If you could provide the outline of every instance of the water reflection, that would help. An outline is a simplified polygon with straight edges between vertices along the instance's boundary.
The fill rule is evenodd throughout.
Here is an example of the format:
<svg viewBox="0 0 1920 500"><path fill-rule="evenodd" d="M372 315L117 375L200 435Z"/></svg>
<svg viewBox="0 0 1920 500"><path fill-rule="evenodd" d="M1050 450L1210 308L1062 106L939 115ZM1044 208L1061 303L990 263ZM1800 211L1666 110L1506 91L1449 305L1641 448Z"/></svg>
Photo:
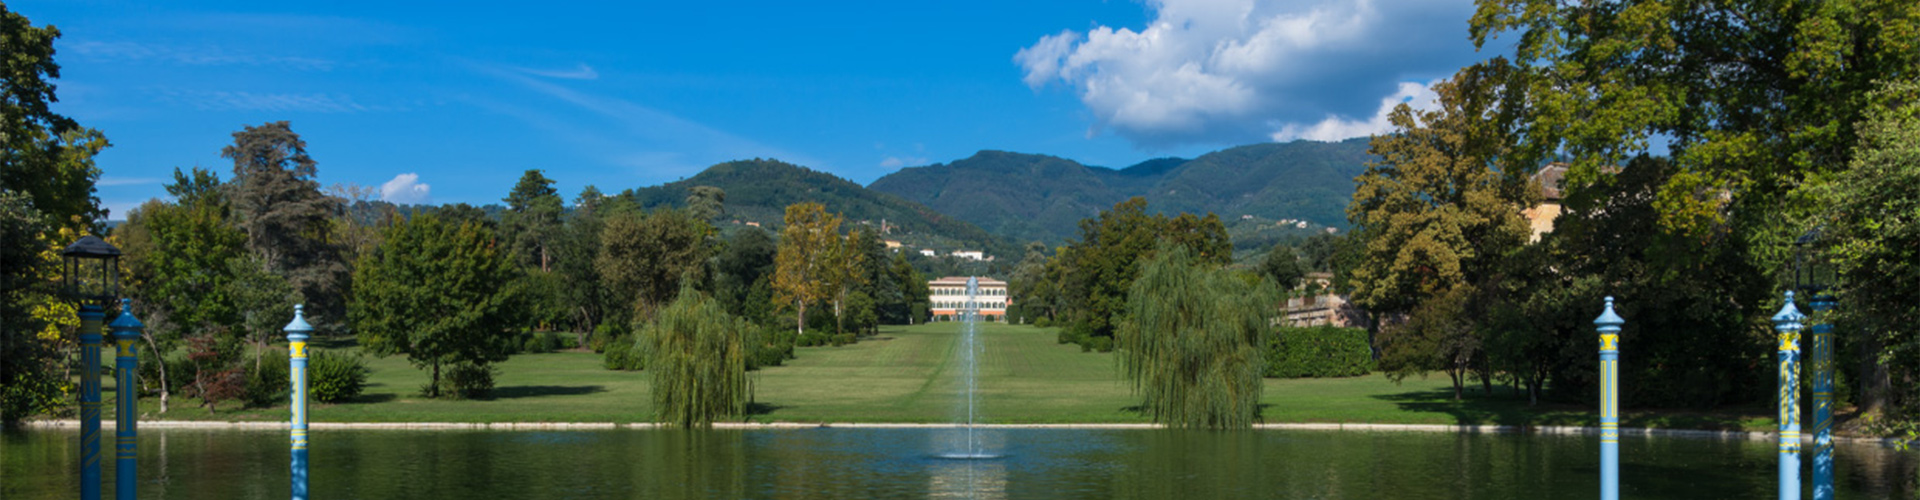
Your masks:
<svg viewBox="0 0 1920 500"><path fill-rule="evenodd" d="M1597 490L1597 444L1583 437L1387 433L993 429L979 433L984 450L999 457L988 460L943 460L954 438L952 429L797 429L741 431L631 430L562 432L417 431L317 431L313 434L312 487L316 498L663 499L720 498L811 499L866 498L1119 498L1312 498L1497 499L1591 497ZM284 432L143 429L141 451L142 498L278 499L287 495L287 452ZM1774 451L1770 442L1651 438L1623 441L1623 494L1637 498L1728 498L1773 496ZM77 488L75 433L69 431L29 431L0 435L0 499L70 498ZM1838 498L1914 498L1917 456L1872 445L1842 444L1836 448Z"/></svg>

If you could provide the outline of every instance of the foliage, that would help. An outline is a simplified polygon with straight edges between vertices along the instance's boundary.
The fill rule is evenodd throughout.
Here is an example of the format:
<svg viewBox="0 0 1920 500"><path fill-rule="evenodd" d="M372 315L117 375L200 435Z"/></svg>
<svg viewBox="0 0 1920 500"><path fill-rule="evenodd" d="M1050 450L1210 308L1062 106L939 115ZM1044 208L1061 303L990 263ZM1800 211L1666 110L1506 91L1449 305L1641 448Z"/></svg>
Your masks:
<svg viewBox="0 0 1920 500"><path fill-rule="evenodd" d="M1368 334L1364 329L1323 326L1303 328L1280 327L1265 349L1265 376L1276 378L1324 378L1366 375L1374 369L1374 362Z"/></svg>
<svg viewBox="0 0 1920 500"><path fill-rule="evenodd" d="M52 104L58 101L53 80L60 78L60 66L54 60L54 41L61 33L53 26L35 27L29 19L0 5L0 45L8 56L0 60L0 189L25 195L27 204L48 221L40 236L47 239L61 229L99 234L107 215L94 194L100 172L92 158L109 144L100 132L79 126L75 121L52 111Z"/></svg>
<svg viewBox="0 0 1920 500"><path fill-rule="evenodd" d="M839 254L837 248L845 244L838 231L842 220L838 215L828 214L823 205L816 203L798 203L787 208L776 257L776 264L772 282L776 302L783 306L791 305L796 312L796 334L804 337L807 305L830 297L835 291L830 286L831 278L836 272L835 256Z"/></svg>
<svg viewBox="0 0 1920 500"><path fill-rule="evenodd" d="M192 381L191 394L202 400L202 406L212 413L220 402L241 397L246 394L247 388L244 366L236 362L239 356L239 344L226 335L215 332L207 332L187 338L188 358L192 365Z"/></svg>
<svg viewBox="0 0 1920 500"><path fill-rule="evenodd" d="M1360 177L1347 213L1365 239L1359 265L1352 271L1354 303L1382 314L1401 314L1462 285L1479 286L1503 256L1526 243L1531 230L1519 211L1539 199L1505 145L1509 135L1500 127L1496 97L1499 81L1491 75L1472 68L1432 87L1439 97L1439 109L1418 111L1403 103L1395 107L1388 117L1395 132L1373 137L1369 151L1379 156Z"/></svg>
<svg viewBox="0 0 1920 500"><path fill-rule="evenodd" d="M688 195L685 201L686 208L698 219L711 221L725 214L724 206L726 194L723 189L711 186L693 186L687 189Z"/></svg>
<svg viewBox="0 0 1920 500"><path fill-rule="evenodd" d="M1184 246L1167 244L1143 265L1139 278L1131 284L1129 313L1114 339L1123 371L1143 400L1141 406L1157 422L1184 428L1248 428L1258 414L1261 391L1268 314L1279 295L1269 283L1250 286Z"/></svg>
<svg viewBox="0 0 1920 500"><path fill-rule="evenodd" d="M596 263L600 254L605 212L605 198L594 186L588 185L576 198L574 208L565 220L560 243L557 247L558 262L554 264L554 271L567 286L563 287L562 299L569 307L575 330L582 333L577 343L588 344L587 332L595 332L604 324L606 312L614 307L609 304L609 296L600 276Z"/></svg>
<svg viewBox="0 0 1920 500"><path fill-rule="evenodd" d="M269 354L262 353L256 356L256 363L243 366L246 378L243 399L247 407L268 407L289 401L291 392L290 363L285 351L274 350Z"/></svg>
<svg viewBox="0 0 1920 500"><path fill-rule="evenodd" d="M756 335L749 338L752 349L748 369L752 370L764 367L779 366L783 364L785 360L794 358L794 349L798 336L793 332L778 326L768 325L759 328Z"/></svg>
<svg viewBox="0 0 1920 500"><path fill-rule="evenodd" d="M1862 378L1878 386L1888 380L1912 380L1920 363L1920 299L1920 192L1914 188L1920 185L1920 84L1908 80L1889 84L1869 97L1873 102L1865 122L1857 126L1862 140L1855 151L1851 168L1821 190L1821 199L1829 208L1824 218L1828 227L1820 242L1838 265L1844 282L1840 304L1844 320L1871 332L1868 345L1877 347L1867 366L1878 364L1887 373L1864 373ZM1920 388L1912 384L1892 384L1892 408L1910 429L1920 418Z"/></svg>
<svg viewBox="0 0 1920 500"><path fill-rule="evenodd" d="M605 345L603 356L603 365L607 370L636 371L645 370L647 360L642 353L637 350L632 335L624 335L608 340Z"/></svg>
<svg viewBox="0 0 1920 500"><path fill-rule="evenodd" d="M562 227L563 201L552 187L554 181L545 177L539 169L529 169L523 175L508 196L501 201L507 202L507 209L501 216L501 235L503 240L507 241L522 268L549 272Z"/></svg>
<svg viewBox="0 0 1920 500"><path fill-rule="evenodd" d="M716 301L687 286L676 300L639 331L637 348L644 356L652 377L652 394L656 420L684 426L708 426L717 419L744 416L750 396L750 384L746 374L750 354L748 338L753 327L743 320L727 314Z"/></svg>
<svg viewBox="0 0 1920 500"><path fill-rule="evenodd" d="M1406 321L1382 327L1376 339L1381 352L1379 365L1396 383L1414 375L1424 376L1431 371L1442 371L1448 375L1452 383L1455 401L1462 399L1464 386L1470 371L1485 361L1484 338L1478 328L1472 302L1479 298L1471 286L1462 285L1437 296L1423 300L1411 313Z"/></svg>
<svg viewBox="0 0 1920 500"><path fill-rule="evenodd" d="M58 404L64 388L54 364L58 358L52 344L36 335L46 326L32 312L33 304L48 298L44 289L49 283L40 276L48 267L41 257L47 246L40 238L45 226L41 215L30 207L26 196L12 191L0 191L0 426L10 426L27 416L50 408Z"/></svg>
<svg viewBox="0 0 1920 500"><path fill-rule="evenodd" d="M1283 290L1291 290L1300 284L1306 273L1301 264L1300 259L1292 247L1277 244L1260 263L1259 272L1264 276L1273 280L1275 284Z"/></svg>
<svg viewBox="0 0 1920 500"><path fill-rule="evenodd" d="M683 210L661 209L649 213L627 212L609 215L602 233L601 248L595 264L609 297L613 300L615 317L646 318L655 309L671 301L685 278L700 281L711 246L712 228ZM630 312L638 315L621 316L620 312Z"/></svg>
<svg viewBox="0 0 1920 500"><path fill-rule="evenodd" d="M324 350L310 350L308 373L308 394L316 401L324 403L338 403L348 401L356 397L365 389L370 371L363 357L357 353L350 355Z"/></svg>
<svg viewBox="0 0 1920 500"><path fill-rule="evenodd" d="M513 284L519 272L510 255L490 230L475 222L448 224L435 215L419 215L386 229L384 246L357 264L352 318L362 346L377 355L403 354L417 368L431 368L434 374L427 394L439 396L441 366L459 364L483 368L489 363L505 360L515 347L513 331L520 323L521 293Z"/></svg>
<svg viewBox="0 0 1920 500"><path fill-rule="evenodd" d="M460 362L449 365L446 376L438 380L434 387L426 388L422 392L429 394L444 394L455 399L483 399L489 397L495 385L494 376L497 369L491 365L468 362Z"/></svg>
<svg viewBox="0 0 1920 500"><path fill-rule="evenodd" d="M1200 261L1213 265L1224 265L1231 260L1231 247L1222 224L1212 213L1203 218L1185 214L1172 218L1147 213L1144 198L1133 198L1081 223L1082 239L1068 245L1048 261L1046 275L1057 284L1057 319L1068 321L1069 338L1082 343L1113 337L1117 321L1128 313L1128 294L1143 262L1152 256L1157 244L1163 241L1186 248Z"/></svg>
<svg viewBox="0 0 1920 500"><path fill-rule="evenodd" d="M1065 243L1077 233L1079 219L1132 197L1143 197L1163 214L1194 213L1246 214L1270 220L1297 219L1340 226L1353 179L1367 160L1364 138L1332 143L1308 141L1247 145L1209 153L1193 159L1157 158L1118 170L1085 165L1053 156L987 150L947 164L902 169L874 181L869 188L902 196L1017 242Z"/></svg>
<svg viewBox="0 0 1920 500"><path fill-rule="evenodd" d="M757 324L767 324L772 320L773 304L771 281L775 266L776 246L771 236L764 230L749 227L735 233L715 259L713 295L730 314L743 317Z"/></svg>
<svg viewBox="0 0 1920 500"><path fill-rule="evenodd" d="M301 297L317 327L328 329L345 316L349 271L340 243L331 240L331 217L343 210L339 200L322 194L317 181L317 162L305 153L306 144L285 120L247 127L233 134L234 143L222 149L221 156L234 161L234 176L227 192L241 229L247 234L247 248L264 262L266 270L282 276Z"/></svg>

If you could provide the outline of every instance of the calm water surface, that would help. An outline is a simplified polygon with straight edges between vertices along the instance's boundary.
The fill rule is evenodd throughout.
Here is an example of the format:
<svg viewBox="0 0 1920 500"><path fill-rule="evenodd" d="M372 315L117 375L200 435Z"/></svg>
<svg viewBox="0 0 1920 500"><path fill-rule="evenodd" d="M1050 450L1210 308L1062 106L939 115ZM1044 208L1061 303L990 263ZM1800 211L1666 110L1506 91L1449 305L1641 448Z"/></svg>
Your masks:
<svg viewBox="0 0 1920 500"><path fill-rule="evenodd" d="M1283 431L1211 432L1026 429L980 431L984 450L1002 457L990 460L940 459L955 449L956 431L941 429L794 429L790 430L631 430L535 432L487 431L315 431L310 442L314 499L389 499L966 498L1159 499L1182 498L1467 499L1589 498L1597 495L1597 444L1592 437ZM141 432L141 498L192 499L285 499L288 495L288 439L283 431L146 429ZM1654 438L1623 441L1623 498L1774 498L1775 451L1769 442ZM0 499L65 499L77 496L77 433L70 431L38 430L0 435ZM1916 498L1916 454L1867 445L1842 445L1837 449L1839 499ZM113 495L111 453L108 448L105 492Z"/></svg>

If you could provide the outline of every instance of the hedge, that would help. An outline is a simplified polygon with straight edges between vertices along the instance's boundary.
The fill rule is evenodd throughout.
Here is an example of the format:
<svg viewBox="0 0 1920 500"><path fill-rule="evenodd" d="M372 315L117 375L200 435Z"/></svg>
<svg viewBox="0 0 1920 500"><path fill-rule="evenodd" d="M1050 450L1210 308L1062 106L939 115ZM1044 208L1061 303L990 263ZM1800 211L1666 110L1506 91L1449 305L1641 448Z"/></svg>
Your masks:
<svg viewBox="0 0 1920 500"><path fill-rule="evenodd" d="M1279 327L1267 348L1265 376L1272 378L1313 378L1358 376L1368 374L1375 366L1366 330L1357 328L1341 328L1328 326L1302 328L1292 327Z"/></svg>

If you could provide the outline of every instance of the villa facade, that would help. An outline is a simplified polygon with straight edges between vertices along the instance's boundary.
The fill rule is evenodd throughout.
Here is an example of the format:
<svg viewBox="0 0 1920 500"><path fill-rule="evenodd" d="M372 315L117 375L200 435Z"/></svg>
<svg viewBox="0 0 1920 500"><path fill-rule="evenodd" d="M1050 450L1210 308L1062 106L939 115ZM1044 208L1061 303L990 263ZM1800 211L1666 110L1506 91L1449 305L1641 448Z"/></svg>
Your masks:
<svg viewBox="0 0 1920 500"><path fill-rule="evenodd" d="M968 298L967 287L968 277L944 277L927 282L930 293L930 313L937 319L957 320L967 307ZM981 320L1004 321L1007 308L1011 301L1007 293L1007 282L984 277L977 277L978 295L973 298L977 305Z"/></svg>

